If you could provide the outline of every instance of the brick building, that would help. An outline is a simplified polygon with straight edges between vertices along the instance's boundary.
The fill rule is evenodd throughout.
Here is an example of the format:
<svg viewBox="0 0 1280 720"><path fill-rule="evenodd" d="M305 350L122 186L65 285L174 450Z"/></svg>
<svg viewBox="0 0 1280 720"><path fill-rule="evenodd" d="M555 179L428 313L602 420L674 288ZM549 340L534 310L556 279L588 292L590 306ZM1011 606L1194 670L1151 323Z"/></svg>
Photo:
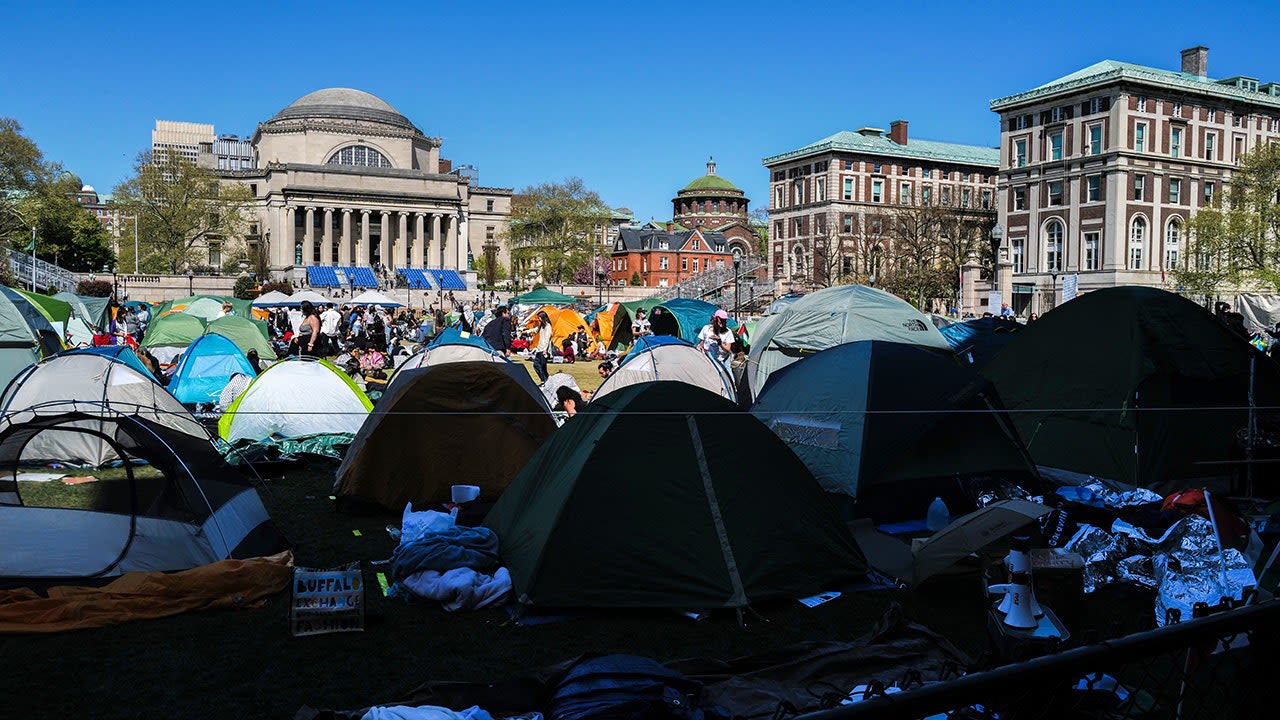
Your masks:
<svg viewBox="0 0 1280 720"><path fill-rule="evenodd" d="M668 223L665 229L622 227L612 249L611 283L618 286L628 286L635 276L642 287L670 287L697 274L711 270L721 270L731 267L735 256L730 247L730 240L723 233L695 228L691 230L678 230L673 223Z"/></svg>
<svg viewBox="0 0 1280 720"><path fill-rule="evenodd" d="M673 221L678 228L686 230L700 228L722 234L731 253L741 258L756 255L756 233L751 224L749 213L749 201L744 192L727 179L716 174L716 164L713 158L708 160L706 175L696 178L679 191L673 201Z"/></svg>
<svg viewBox="0 0 1280 720"><path fill-rule="evenodd" d="M999 159L997 148L910 139L907 120L892 121L890 131L864 127L855 132L843 131L800 148L765 158L763 163L770 173L770 232L768 265L770 274L781 290L819 287L849 280L874 282L877 275L891 270L880 262L889 256L893 216L902 206L950 206L973 213L977 224L988 214L994 222L994 200Z"/></svg>
<svg viewBox="0 0 1280 720"><path fill-rule="evenodd" d="M1105 60L1035 88L991 101L991 109L1000 115L1001 139L998 213L1013 266L1012 286L1005 296L1023 314L1052 308L1060 297L1062 275L1078 275L1079 291L1130 284L1175 288L1169 271L1188 264L1186 220L1222 192L1239 158L1260 144L1280 141L1280 83L1259 84L1256 78L1237 76L1217 80L1207 77L1207 47L1182 50L1180 72Z"/></svg>

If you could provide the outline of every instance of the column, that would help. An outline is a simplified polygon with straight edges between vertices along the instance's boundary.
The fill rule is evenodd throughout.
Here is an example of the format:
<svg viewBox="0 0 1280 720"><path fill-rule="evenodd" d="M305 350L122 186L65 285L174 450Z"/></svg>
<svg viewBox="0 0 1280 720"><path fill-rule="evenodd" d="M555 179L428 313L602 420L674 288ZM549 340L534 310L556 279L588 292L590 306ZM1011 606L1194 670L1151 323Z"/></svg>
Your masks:
<svg viewBox="0 0 1280 720"><path fill-rule="evenodd" d="M295 208L291 206L286 206L285 211L285 227L284 240L285 250L287 254L287 261L283 265L291 266L295 264L296 254L296 227Z"/></svg>
<svg viewBox="0 0 1280 720"><path fill-rule="evenodd" d="M315 244L315 232L314 228L315 212L315 207L308 205L305 209L305 230L303 240L302 265L308 265L317 264L317 260L313 257L313 253Z"/></svg>
<svg viewBox="0 0 1280 720"><path fill-rule="evenodd" d="M442 268L444 263L443 248L441 230L442 216L437 213L432 215L431 234L429 247L431 252L426 259L426 266Z"/></svg>
<svg viewBox="0 0 1280 720"><path fill-rule="evenodd" d="M451 265L453 269L462 269L463 267L458 264L457 257L460 251L460 244L458 238L458 221L457 216L451 215L446 217L447 227L447 235L443 245L445 252L446 261Z"/></svg>
<svg viewBox="0 0 1280 720"><path fill-rule="evenodd" d="M407 250L408 232L408 213L402 211L398 213L398 225L394 252L395 260L393 267L399 268L408 266L408 254Z"/></svg>
<svg viewBox="0 0 1280 720"><path fill-rule="evenodd" d="M342 235L339 246L339 265L344 266L351 265L352 234L352 210L348 208L342 208Z"/></svg>
<svg viewBox="0 0 1280 720"><path fill-rule="evenodd" d="M415 229L412 259L411 263L413 267L421 268L425 267L424 260L424 249L426 244L425 231L425 214L420 212L415 214Z"/></svg>
<svg viewBox="0 0 1280 720"><path fill-rule="evenodd" d="M383 209L380 213L380 236L379 251L380 261L384 267L390 267L392 263L391 250L390 223L390 212Z"/></svg>
<svg viewBox="0 0 1280 720"><path fill-rule="evenodd" d="M369 221L371 210L361 210L361 228L360 241L353 258L353 265L369 265L370 232Z"/></svg>
<svg viewBox="0 0 1280 720"><path fill-rule="evenodd" d="M324 227L322 235L321 257L318 260L317 264L324 265L331 265L333 261L333 209L327 207L323 209L323 219Z"/></svg>

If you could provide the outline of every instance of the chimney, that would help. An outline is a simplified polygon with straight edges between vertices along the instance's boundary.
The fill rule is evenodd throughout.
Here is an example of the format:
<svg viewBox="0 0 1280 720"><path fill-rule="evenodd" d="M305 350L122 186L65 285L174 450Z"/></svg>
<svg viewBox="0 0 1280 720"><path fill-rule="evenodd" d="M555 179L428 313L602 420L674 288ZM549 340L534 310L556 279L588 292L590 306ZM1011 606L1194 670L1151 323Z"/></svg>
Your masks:
<svg viewBox="0 0 1280 720"><path fill-rule="evenodd" d="M1196 46L1181 51L1181 72L1185 74L1193 75L1201 78L1205 78L1207 74L1207 58L1208 48L1204 46Z"/></svg>
<svg viewBox="0 0 1280 720"><path fill-rule="evenodd" d="M707 164L707 176L714 176L716 173L716 164L713 157L709 157Z"/></svg>
<svg viewBox="0 0 1280 720"><path fill-rule="evenodd" d="M443 158L439 160L439 167L438 172L441 174L446 174L452 172L452 164L451 160L443 159Z"/></svg>
<svg viewBox="0 0 1280 720"><path fill-rule="evenodd" d="M908 142L908 121L904 120L895 120L890 122L890 139L896 144L905 146Z"/></svg>

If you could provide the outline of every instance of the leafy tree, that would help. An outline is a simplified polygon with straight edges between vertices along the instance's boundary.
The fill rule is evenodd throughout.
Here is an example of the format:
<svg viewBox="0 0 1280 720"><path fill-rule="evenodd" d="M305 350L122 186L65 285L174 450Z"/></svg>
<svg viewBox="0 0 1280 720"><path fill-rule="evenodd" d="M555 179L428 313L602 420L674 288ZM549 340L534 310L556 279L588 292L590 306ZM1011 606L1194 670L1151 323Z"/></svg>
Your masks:
<svg viewBox="0 0 1280 720"><path fill-rule="evenodd" d="M156 159L149 151L140 153L135 163L134 175L114 188L114 203L128 214L137 218L140 241L141 264L151 271L159 271L175 274L195 260L197 247L211 240L231 240L242 235L246 227L252 197L244 183L220 183L216 174L175 153Z"/></svg>
<svg viewBox="0 0 1280 720"><path fill-rule="evenodd" d="M271 281L263 283L259 289L260 295L275 291L290 295L293 293L293 286L291 281L286 279L281 281Z"/></svg>
<svg viewBox="0 0 1280 720"><path fill-rule="evenodd" d="M1213 297L1228 287L1280 288L1280 146L1266 143L1243 157L1225 190L1213 205L1202 209L1186 223L1189 250L1173 270L1174 279L1190 294Z"/></svg>
<svg viewBox="0 0 1280 720"><path fill-rule="evenodd" d="M247 274L236 279L233 289L233 296L239 299L246 299L250 300L256 298L258 294L256 286L256 281Z"/></svg>
<svg viewBox="0 0 1280 720"><path fill-rule="evenodd" d="M474 267L478 276L487 286L492 287L496 285L499 281L507 279L509 275L507 268L497 261L496 257L491 261L487 254L483 254L475 258Z"/></svg>
<svg viewBox="0 0 1280 720"><path fill-rule="evenodd" d="M642 280L638 272L639 271L634 271L629 281L630 286L634 287L638 287L642 285Z"/></svg>
<svg viewBox="0 0 1280 720"><path fill-rule="evenodd" d="M584 266L598 250L597 224L608 223L612 214L596 193L586 188L582 180L575 177L560 183L547 183L526 188L513 198L511 224L505 238L509 245L513 259L522 267L530 267L538 270L546 282L561 283L569 281L574 272Z"/></svg>
<svg viewBox="0 0 1280 720"><path fill-rule="evenodd" d="M12 243L19 239L14 236L28 233L35 218L29 217L21 206L42 186L51 182L60 169L55 164L47 162L36 144L24 135L20 124L12 118L0 117L0 235Z"/></svg>
<svg viewBox="0 0 1280 720"><path fill-rule="evenodd" d="M75 290L75 294L79 295L97 297L110 297L113 293L113 287L112 282L103 280L85 280L78 283Z"/></svg>
<svg viewBox="0 0 1280 720"><path fill-rule="evenodd" d="M596 285L599 281L599 276L602 272L606 280L609 276L610 269L610 265L609 261L602 257L597 256L590 259L575 271L573 275L573 280L575 284L586 285Z"/></svg>
<svg viewBox="0 0 1280 720"><path fill-rule="evenodd" d="M749 224L754 232L756 241L756 251L759 256L763 258L768 257L769 251L769 221L768 210L762 207L758 207L750 211L749 216Z"/></svg>

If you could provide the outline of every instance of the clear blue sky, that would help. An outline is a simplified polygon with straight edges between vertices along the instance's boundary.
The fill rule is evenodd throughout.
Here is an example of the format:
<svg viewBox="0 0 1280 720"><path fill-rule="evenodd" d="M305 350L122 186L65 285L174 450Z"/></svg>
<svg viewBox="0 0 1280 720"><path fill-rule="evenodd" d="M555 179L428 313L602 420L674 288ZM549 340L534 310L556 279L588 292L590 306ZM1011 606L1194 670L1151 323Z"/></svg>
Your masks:
<svg viewBox="0 0 1280 720"><path fill-rule="evenodd" d="M442 137L444 157L478 166L483 184L517 188L578 175L610 205L631 207L640 220L669 217L674 191L703 173L707 156L758 205L766 204L767 175L760 158L802 146L837 131L908 118L912 137L994 146L999 134L988 100L1028 89L1107 57L1176 70L1182 47L1208 45L1210 76L1248 75L1280 82L1276 2L1000 2L832 3L774 2L504 3L427 2L191 3L22 3L0 0L6 33L0 47L0 116L14 116L43 151L104 193L126 176L135 153L147 147L155 119L211 122L220 133L246 134L297 97L322 87L347 86L383 97L428 134Z"/></svg>

